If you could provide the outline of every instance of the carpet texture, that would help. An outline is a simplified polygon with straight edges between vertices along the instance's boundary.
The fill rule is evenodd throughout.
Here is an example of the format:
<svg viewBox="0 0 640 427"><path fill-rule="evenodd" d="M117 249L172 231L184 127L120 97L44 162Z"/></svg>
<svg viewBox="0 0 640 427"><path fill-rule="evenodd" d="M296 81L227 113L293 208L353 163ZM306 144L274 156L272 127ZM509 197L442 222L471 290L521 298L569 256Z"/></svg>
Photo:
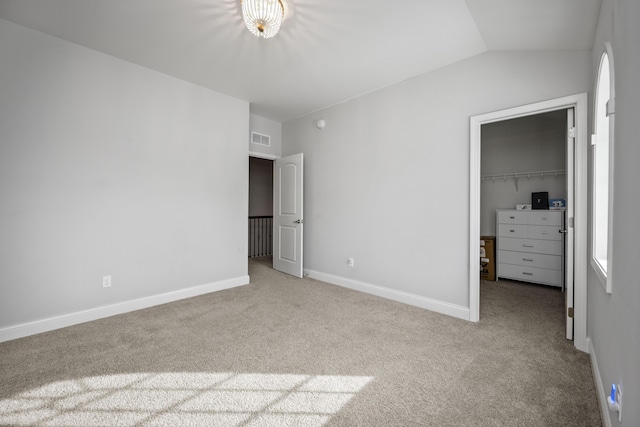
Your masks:
<svg viewBox="0 0 640 427"><path fill-rule="evenodd" d="M252 284L0 344L0 425L65 426L400 426L601 426L601 421L588 355L578 351L564 338L563 293L553 288L505 281L481 283L481 321L475 324L309 279L296 279L270 269L267 258L248 263Z"/></svg>

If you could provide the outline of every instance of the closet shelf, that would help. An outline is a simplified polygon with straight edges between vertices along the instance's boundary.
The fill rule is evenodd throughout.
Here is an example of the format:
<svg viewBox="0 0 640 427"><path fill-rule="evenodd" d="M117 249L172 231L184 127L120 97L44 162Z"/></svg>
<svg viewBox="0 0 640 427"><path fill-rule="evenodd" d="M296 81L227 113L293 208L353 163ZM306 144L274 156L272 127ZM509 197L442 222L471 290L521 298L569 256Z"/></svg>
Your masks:
<svg viewBox="0 0 640 427"><path fill-rule="evenodd" d="M547 176L551 176L556 177L559 175L565 175L567 170L550 170L548 171L537 171L529 172L509 173L503 174L487 175L481 176L481 181L487 181L489 180L493 182L496 180L501 180L514 179L516 192L518 191L518 180L521 178L527 178L527 179L539 177L541 179Z"/></svg>

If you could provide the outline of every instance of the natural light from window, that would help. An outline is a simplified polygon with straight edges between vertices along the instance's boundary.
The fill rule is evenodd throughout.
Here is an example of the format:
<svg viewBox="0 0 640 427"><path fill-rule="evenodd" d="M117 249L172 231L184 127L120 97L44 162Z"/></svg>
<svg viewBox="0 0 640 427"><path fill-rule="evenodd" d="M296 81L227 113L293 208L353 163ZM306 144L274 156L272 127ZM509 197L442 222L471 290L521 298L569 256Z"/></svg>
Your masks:
<svg viewBox="0 0 640 427"><path fill-rule="evenodd" d="M593 157L593 205L592 209L593 221L593 240L592 244L594 268L599 275L606 289L610 292L609 267L610 211L611 202L610 198L612 173L610 152L612 142L610 124L610 116L613 105L609 103L611 96L610 65L608 55L604 53L601 60L598 77L595 107L594 133L592 142L594 146Z"/></svg>
<svg viewBox="0 0 640 427"><path fill-rule="evenodd" d="M0 425L38 426L195 426L322 426L374 378L366 376L342 376L242 373L137 373L109 375L54 382L0 401Z"/></svg>

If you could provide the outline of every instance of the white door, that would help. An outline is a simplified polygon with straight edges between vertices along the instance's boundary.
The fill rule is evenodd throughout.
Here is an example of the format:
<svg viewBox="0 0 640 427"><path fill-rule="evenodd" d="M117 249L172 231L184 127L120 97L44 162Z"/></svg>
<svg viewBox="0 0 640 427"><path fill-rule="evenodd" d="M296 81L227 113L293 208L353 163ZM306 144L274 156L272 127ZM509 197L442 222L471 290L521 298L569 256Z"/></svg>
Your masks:
<svg viewBox="0 0 640 427"><path fill-rule="evenodd" d="M565 284L566 290L565 294L566 304L565 310L566 320L566 339L573 340L574 334L574 321L573 317L574 303L574 181L575 165L574 161L575 155L575 128L574 109L570 107L567 111L567 165L566 169L567 191L567 204L564 228L565 234Z"/></svg>
<svg viewBox="0 0 640 427"><path fill-rule="evenodd" d="M273 260L273 269L301 278L303 277L303 153L298 154L275 160L274 165L274 204L273 237L274 241Z"/></svg>

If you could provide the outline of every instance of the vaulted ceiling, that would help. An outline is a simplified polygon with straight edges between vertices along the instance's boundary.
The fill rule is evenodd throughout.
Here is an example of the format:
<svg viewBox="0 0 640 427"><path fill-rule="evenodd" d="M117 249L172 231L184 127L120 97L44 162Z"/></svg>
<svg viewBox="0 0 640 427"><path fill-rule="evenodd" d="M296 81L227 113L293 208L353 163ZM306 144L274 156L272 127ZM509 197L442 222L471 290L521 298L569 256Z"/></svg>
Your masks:
<svg viewBox="0 0 640 427"><path fill-rule="evenodd" d="M241 17L240 0L0 0L0 17L66 40L250 102L253 113L281 122L407 79L487 51L512 50L583 50L592 48L601 0L285 0L285 20L278 35L270 40L258 39L247 30Z"/></svg>

